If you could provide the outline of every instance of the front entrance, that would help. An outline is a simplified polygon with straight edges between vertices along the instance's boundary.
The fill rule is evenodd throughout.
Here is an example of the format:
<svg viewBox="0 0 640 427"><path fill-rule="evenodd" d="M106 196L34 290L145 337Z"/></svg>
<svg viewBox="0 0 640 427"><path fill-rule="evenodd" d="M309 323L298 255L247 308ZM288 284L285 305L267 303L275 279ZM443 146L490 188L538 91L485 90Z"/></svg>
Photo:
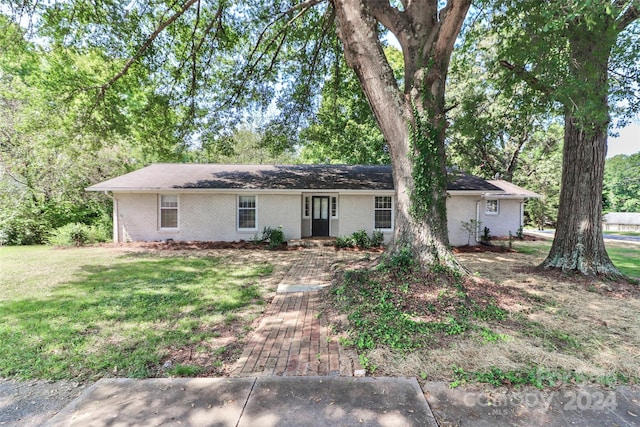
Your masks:
<svg viewBox="0 0 640 427"><path fill-rule="evenodd" d="M312 236L329 236L329 197L325 196L312 196Z"/></svg>

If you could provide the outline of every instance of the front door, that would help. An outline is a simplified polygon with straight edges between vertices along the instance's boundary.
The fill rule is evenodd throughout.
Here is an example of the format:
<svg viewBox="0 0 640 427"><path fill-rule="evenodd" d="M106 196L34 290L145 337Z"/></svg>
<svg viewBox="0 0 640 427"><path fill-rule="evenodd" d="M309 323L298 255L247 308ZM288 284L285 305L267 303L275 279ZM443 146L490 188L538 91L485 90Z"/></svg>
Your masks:
<svg viewBox="0 0 640 427"><path fill-rule="evenodd" d="M329 197L323 196L314 196L312 199L312 236L329 236Z"/></svg>

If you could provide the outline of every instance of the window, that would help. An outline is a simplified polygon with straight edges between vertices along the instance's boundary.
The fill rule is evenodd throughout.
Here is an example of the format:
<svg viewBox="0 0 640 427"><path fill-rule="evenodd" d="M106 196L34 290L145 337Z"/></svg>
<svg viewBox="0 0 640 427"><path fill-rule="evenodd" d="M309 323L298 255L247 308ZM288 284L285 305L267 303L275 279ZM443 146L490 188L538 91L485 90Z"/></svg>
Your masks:
<svg viewBox="0 0 640 427"><path fill-rule="evenodd" d="M374 217L374 229L386 229L388 230L392 229L392 200L391 196L375 196Z"/></svg>
<svg viewBox="0 0 640 427"><path fill-rule="evenodd" d="M238 196L238 229L256 230L256 196Z"/></svg>
<svg viewBox="0 0 640 427"><path fill-rule="evenodd" d="M310 198L309 196L305 196L304 198L303 217L308 218L310 217Z"/></svg>
<svg viewBox="0 0 640 427"><path fill-rule="evenodd" d="M333 218L337 218L337 197L333 196L332 198L331 196L331 217Z"/></svg>
<svg viewBox="0 0 640 427"><path fill-rule="evenodd" d="M499 201L497 200L486 200L486 208L485 213L489 215L497 215L499 212Z"/></svg>
<svg viewBox="0 0 640 427"><path fill-rule="evenodd" d="M160 228L163 229L178 228L178 195L160 195Z"/></svg>

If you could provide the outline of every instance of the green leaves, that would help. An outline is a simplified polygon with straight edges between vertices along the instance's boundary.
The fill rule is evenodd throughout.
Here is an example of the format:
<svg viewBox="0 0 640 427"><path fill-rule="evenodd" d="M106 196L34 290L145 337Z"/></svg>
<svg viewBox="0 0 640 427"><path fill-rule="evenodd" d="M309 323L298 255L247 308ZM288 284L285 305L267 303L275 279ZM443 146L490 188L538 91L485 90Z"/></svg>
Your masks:
<svg viewBox="0 0 640 427"><path fill-rule="evenodd" d="M608 212L640 212L640 152L632 155L619 155L606 160L604 175L603 209Z"/></svg>

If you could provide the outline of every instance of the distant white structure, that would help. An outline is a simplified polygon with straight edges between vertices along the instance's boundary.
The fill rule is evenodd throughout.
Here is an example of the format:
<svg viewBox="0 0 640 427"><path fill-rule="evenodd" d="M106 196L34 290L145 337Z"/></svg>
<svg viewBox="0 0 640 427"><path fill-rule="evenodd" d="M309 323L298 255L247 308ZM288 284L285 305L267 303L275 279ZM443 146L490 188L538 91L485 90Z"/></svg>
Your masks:
<svg viewBox="0 0 640 427"><path fill-rule="evenodd" d="M604 215L603 222L603 231L640 231L640 213L636 212L612 212Z"/></svg>

